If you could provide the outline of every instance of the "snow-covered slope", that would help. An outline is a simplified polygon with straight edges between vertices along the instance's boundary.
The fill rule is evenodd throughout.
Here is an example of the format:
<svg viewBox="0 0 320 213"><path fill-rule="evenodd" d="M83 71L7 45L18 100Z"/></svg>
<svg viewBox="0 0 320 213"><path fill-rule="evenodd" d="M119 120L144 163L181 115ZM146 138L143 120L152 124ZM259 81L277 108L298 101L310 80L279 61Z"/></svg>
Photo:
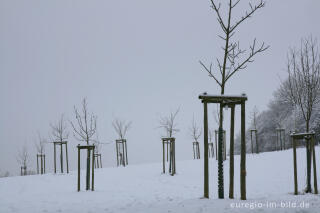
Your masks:
<svg viewBox="0 0 320 213"><path fill-rule="evenodd" d="M319 195L310 194L293 196L293 173L292 150L264 153L256 155L247 154L247 201L239 201L239 156L235 156L235 199L217 199L217 164L215 160L210 159L210 199L201 199L203 192L203 159L177 162L177 175L172 177L167 174L161 174L162 168L161 164L130 165L124 168L107 168L95 170L95 192L84 191L84 171L82 171L82 192L76 192L77 180L76 170L68 174L51 174L31 176L0 178L0 213L21 212L31 213L42 212L92 212L96 213L101 212L181 212L185 213L204 212L239 212L239 204L242 212L318 212L320 205L320 199ZM300 148L298 152L298 177L299 189L302 193L305 184L306 167L305 162L305 149ZM228 168L229 161L225 161L225 197L228 197ZM293 205L295 201L299 207L293 208L282 208L280 202ZM318 147L316 151L317 155L320 151ZM304 205L302 209L299 205Z"/></svg>

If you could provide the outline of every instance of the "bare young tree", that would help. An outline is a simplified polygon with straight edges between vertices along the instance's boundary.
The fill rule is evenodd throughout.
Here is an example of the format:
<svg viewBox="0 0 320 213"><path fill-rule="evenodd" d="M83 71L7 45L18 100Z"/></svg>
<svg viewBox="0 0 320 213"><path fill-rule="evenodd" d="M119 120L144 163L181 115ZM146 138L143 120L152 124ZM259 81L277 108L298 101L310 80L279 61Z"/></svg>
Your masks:
<svg viewBox="0 0 320 213"><path fill-rule="evenodd" d="M27 171L28 165L30 161L30 158L26 145L24 145L21 150L20 149L16 158L18 163L20 164L21 168L21 175L27 175Z"/></svg>
<svg viewBox="0 0 320 213"><path fill-rule="evenodd" d="M159 124L160 124L159 128L163 128L165 130L167 137L173 137L173 135L177 132L179 132L179 129L177 127L176 118L180 110L179 107L177 110L170 112L170 114L169 115L164 117L160 117Z"/></svg>
<svg viewBox="0 0 320 213"><path fill-rule="evenodd" d="M61 116L57 123L54 124L50 123L50 126L52 130L51 134L52 138L52 141L57 141L61 142L68 139L69 133L67 130L67 125L64 118L64 115L61 115Z"/></svg>
<svg viewBox="0 0 320 213"><path fill-rule="evenodd" d="M202 133L202 130L201 129L197 124L194 118L193 116L192 125L190 128L191 136L194 141L194 142L198 142L199 139Z"/></svg>
<svg viewBox="0 0 320 213"><path fill-rule="evenodd" d="M222 31L222 35L218 36L223 40L222 53L222 58L216 58L216 69L213 69L212 64L206 66L201 60L200 63L205 71L210 75L219 86L221 95L225 94L225 86L229 79L236 73L246 68L249 63L253 62L256 55L263 52L269 48L264 44L258 45L255 38L248 49L244 49L240 48L240 42L233 39L240 25L250 18L258 10L265 6L265 1L261 0L257 5L253 5L249 2L249 10L240 18L233 17L233 13L240 0L236 0L222 1L224 2L228 2L226 8L226 14L222 11L222 4L214 0L210 0L212 8L217 17L217 20ZM222 157L218 157L218 178L219 198L224 198L223 161ZM219 147L221 147L223 139L223 107L220 105L219 130ZM222 150L219 148L219 156L222 156ZM242 165L245 165L245 159L242 159ZM241 195L242 199L246 199L244 195ZM227 17L224 18L224 13Z"/></svg>
<svg viewBox="0 0 320 213"><path fill-rule="evenodd" d="M287 64L288 80L282 83L280 93L284 100L286 100L294 105L298 106L301 113L305 122L305 131L308 132L310 131L310 121L316 104L318 104L320 100L320 60L319 47L316 40L311 37L309 38L301 39L301 44L300 49L292 48L288 54ZM310 143L306 143L307 163L307 185L306 192L311 192L311 148Z"/></svg>
<svg viewBox="0 0 320 213"><path fill-rule="evenodd" d="M76 119L76 123L70 122L72 127L74 131L73 134L75 138L79 141L83 141L88 145L93 144L94 140L93 138L96 132L97 128L97 117L91 113L89 113L86 99L85 97L82 101L82 108L80 112L74 105L74 110ZM87 158L86 181L86 185L87 191L90 187L90 151L91 150L87 149Z"/></svg>
<svg viewBox="0 0 320 213"><path fill-rule="evenodd" d="M72 127L74 131L73 136L79 141L84 141L89 146L90 142L94 142L93 138L96 132L97 126L97 117L91 113L91 115L88 111L87 101L85 97L82 101L82 108L80 112L74 105L74 111L76 119L76 123L70 122Z"/></svg>
<svg viewBox="0 0 320 213"><path fill-rule="evenodd" d="M250 130L251 132L250 131L251 141L251 150L253 154L253 142L252 135L254 131L255 136L256 148L255 146L256 150L256 154L257 153L259 152L258 143L258 136L257 123L257 119L259 112L258 108L256 107L258 106L254 106L254 107L251 113L250 117L251 121L251 126L254 128Z"/></svg>
<svg viewBox="0 0 320 213"><path fill-rule="evenodd" d="M280 96L286 101L298 106L305 121L305 129L308 133L310 129L310 121L315 105L319 103L320 99L320 60L319 47L316 40L311 37L309 38L301 39L301 44L300 49L292 48L288 54L287 65L288 79L281 84Z"/></svg>
<svg viewBox="0 0 320 213"><path fill-rule="evenodd" d="M130 121L122 120L118 118L116 118L112 123L112 125L114 129L118 135L119 139L125 139L125 137L128 131L131 127L132 122Z"/></svg>
<svg viewBox="0 0 320 213"><path fill-rule="evenodd" d="M40 133L38 131L38 140L35 144L36 149L37 149L38 154L44 154L45 150L45 143L47 143L46 139L42 137Z"/></svg>

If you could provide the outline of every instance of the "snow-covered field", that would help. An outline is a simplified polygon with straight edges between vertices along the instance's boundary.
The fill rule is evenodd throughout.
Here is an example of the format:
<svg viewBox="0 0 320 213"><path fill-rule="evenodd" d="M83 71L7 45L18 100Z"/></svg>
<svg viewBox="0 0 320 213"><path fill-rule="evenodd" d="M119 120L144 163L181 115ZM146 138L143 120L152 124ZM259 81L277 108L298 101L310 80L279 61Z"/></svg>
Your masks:
<svg viewBox="0 0 320 213"><path fill-rule="evenodd" d="M219 213L228 212L242 212L319 212L320 206L320 195L309 194L293 196L293 173L292 150L251 155L247 154L247 201L239 201L239 156L235 156L235 200L228 199L228 168L229 161L225 162L225 200L217 199L217 164L215 160L210 159L210 199L201 199L203 192L203 159L177 162L177 175L172 177L167 174L161 174L162 168L161 164L130 165L126 167L97 169L95 173L95 191L84 191L84 174L82 170L82 192L76 192L77 180L76 170L68 174L51 174L31 176L0 178L0 213L21 212L31 213L44 212L72 212L76 213L87 212L97 213L102 212L126 212L130 213L141 212L162 212L177 212L186 213L215 212ZM299 189L302 193L305 184L306 167L305 160L305 149L298 149L298 177ZM318 146L316 150L317 155L320 150ZM320 174L320 169L318 169L318 177Z"/></svg>

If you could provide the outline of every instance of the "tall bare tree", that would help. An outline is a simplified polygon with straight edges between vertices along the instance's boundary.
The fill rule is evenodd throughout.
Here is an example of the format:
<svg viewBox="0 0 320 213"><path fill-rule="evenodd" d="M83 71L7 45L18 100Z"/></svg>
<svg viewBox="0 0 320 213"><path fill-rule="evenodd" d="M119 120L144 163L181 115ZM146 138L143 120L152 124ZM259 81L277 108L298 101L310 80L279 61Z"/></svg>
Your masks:
<svg viewBox="0 0 320 213"><path fill-rule="evenodd" d="M114 129L118 135L119 138L121 139L125 139L125 137L128 131L131 127L132 123L131 121L122 120L118 118L116 118L112 123L112 125Z"/></svg>
<svg viewBox="0 0 320 213"><path fill-rule="evenodd" d="M305 131L308 132L310 131L310 120L316 104L318 104L320 100L320 60L319 47L317 41L311 37L300 40L302 41L299 49L295 48L291 48L288 54L287 65L288 79L282 83L280 93L284 100L286 100L294 105L298 106L301 113L305 122ZM311 149L309 145L311 143L306 143L307 161L307 187L306 192L311 192Z"/></svg>
<svg viewBox="0 0 320 213"><path fill-rule="evenodd" d="M223 40L222 53L222 58L216 58L216 69L212 68L212 63L209 65L205 65L201 60L200 63L204 69L214 80L219 86L221 95L225 94L225 87L228 80L238 72L246 68L248 64L254 61L254 56L267 50L269 46L265 46L265 44L258 45L255 38L248 49L244 49L240 48L240 42L236 40L233 40L236 33L240 25L250 18L258 10L265 6L265 1L261 0L257 5L253 5L249 2L249 10L240 18L235 18L233 13L240 0L236 0L222 1L226 3L226 12L222 12L222 4L219 2L214 0L210 0L212 8L217 17L217 20L222 31L222 35L218 36ZM222 155L222 150L219 149L218 168L218 180L219 198L224 198L223 162ZM219 132L219 147L221 147L223 140L223 109L220 105ZM243 159L241 164L245 164L245 159ZM241 199L246 199L243 194ZM226 17L223 17L225 13Z"/></svg>
<svg viewBox="0 0 320 213"><path fill-rule="evenodd" d="M169 115L164 117L160 117L159 124L159 128L161 128L165 130L167 137L173 137L174 134L180 131L179 130L177 127L176 118L180 110L179 107L177 110L170 112L170 114Z"/></svg>
<svg viewBox="0 0 320 213"><path fill-rule="evenodd" d="M24 172L20 175L27 175L27 171L28 165L30 161L30 157L28 152L27 147L28 146L24 145L21 150L19 150L17 157L16 156L17 161L20 165L20 166L24 168L23 171L21 168L21 172Z"/></svg>

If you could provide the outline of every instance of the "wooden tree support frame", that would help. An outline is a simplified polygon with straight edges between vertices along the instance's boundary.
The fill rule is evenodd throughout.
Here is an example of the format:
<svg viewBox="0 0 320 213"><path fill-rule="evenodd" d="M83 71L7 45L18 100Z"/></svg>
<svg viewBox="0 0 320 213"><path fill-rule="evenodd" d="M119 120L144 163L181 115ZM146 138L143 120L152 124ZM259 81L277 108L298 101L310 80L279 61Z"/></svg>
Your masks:
<svg viewBox="0 0 320 213"><path fill-rule="evenodd" d="M277 128L276 131L276 150L279 150L280 147L280 150L284 150L286 149L285 142L285 129L283 128Z"/></svg>
<svg viewBox="0 0 320 213"><path fill-rule="evenodd" d="M128 165L127 148L127 143L126 139L117 139L116 141L116 145L117 161L117 166L119 166L121 165L125 167L127 165Z"/></svg>
<svg viewBox="0 0 320 213"><path fill-rule="evenodd" d="M94 153L94 168L102 168L102 166L101 153Z"/></svg>
<svg viewBox="0 0 320 213"><path fill-rule="evenodd" d="M318 194L317 181L316 162L315 147L314 149L315 139L315 133L311 132L312 133L293 133L290 135L292 140L293 148L293 156L294 176L294 195L298 195L298 190L297 171L297 167L296 146L296 140L300 140L304 139L306 142L306 146L310 151L310 156L308 159L308 151L307 154L307 170L310 170L306 172L311 174L311 161L312 161L313 166L314 184L314 194ZM307 174L307 192L311 192L311 175L309 178L309 175Z"/></svg>
<svg viewBox="0 0 320 213"><path fill-rule="evenodd" d="M231 115L230 138L230 169L229 198L233 199L234 195L234 125L235 105L241 105L241 142L240 165L240 188L241 200L246 200L246 150L245 127L245 102L248 99L246 95L237 96L217 95L209 95L205 93L198 96L202 102L204 107L204 198L209 198L209 171L208 148L208 111L207 106L209 103L213 103L218 104L222 107L228 106L227 107L231 108ZM223 152L219 147L218 158L218 190L219 198L224 198L223 180L223 156L219 154ZM223 145L223 130L219 128L219 144Z"/></svg>
<svg viewBox="0 0 320 213"><path fill-rule="evenodd" d="M176 175L176 170L175 153L175 139L174 137L170 137L168 138L162 138L163 156L163 173L165 173L165 167L166 161L168 162L169 160L169 172L172 177L175 173ZM167 159L165 154L165 153L167 153Z"/></svg>
<svg viewBox="0 0 320 213"><path fill-rule="evenodd" d="M209 158L213 158L214 156L214 147L213 142L209 142L208 145Z"/></svg>
<svg viewBox="0 0 320 213"><path fill-rule="evenodd" d="M200 153L199 142L193 142L193 159L200 159Z"/></svg>
<svg viewBox="0 0 320 213"><path fill-rule="evenodd" d="M37 174L45 174L45 154L37 154ZM40 169L39 166L39 157L40 159Z"/></svg>
<svg viewBox="0 0 320 213"><path fill-rule="evenodd" d="M226 149L226 132L227 131L223 130L223 142L222 146L223 154L223 159L225 162L226 158L226 152L227 154ZM216 156L216 160L218 160L218 153L219 145L218 141L219 131L217 130L215 130L215 140Z"/></svg>
<svg viewBox="0 0 320 213"><path fill-rule="evenodd" d="M54 146L54 173L56 173L56 146L60 146L60 163L61 173L64 173L63 166L63 145L65 145L66 164L67 169L67 173L69 173L68 156L67 141L55 141L53 142Z"/></svg>
<svg viewBox="0 0 320 213"><path fill-rule="evenodd" d="M27 167L25 166L21 166L20 170L21 168L20 172L21 176L26 176L27 174Z"/></svg>
<svg viewBox="0 0 320 213"><path fill-rule="evenodd" d="M259 153L258 140L258 136L257 138L258 133L257 129L250 129L250 136L251 146L251 150L252 154L254 153L254 149L253 134L255 137L255 149L256 147L255 153L259 154L257 153Z"/></svg>
<svg viewBox="0 0 320 213"><path fill-rule="evenodd" d="M81 149L83 149L87 150L88 156L90 156L90 152L92 152L92 170L91 175L92 175L91 179L92 181L91 186L91 190L94 191L94 154L95 146L93 145L85 145L81 146L79 143L77 147L78 149L78 182L77 187L78 185L78 191L80 191L80 169L81 171L80 162L80 153ZM90 159L91 158L87 159L86 174L86 190L89 190L90 188Z"/></svg>

